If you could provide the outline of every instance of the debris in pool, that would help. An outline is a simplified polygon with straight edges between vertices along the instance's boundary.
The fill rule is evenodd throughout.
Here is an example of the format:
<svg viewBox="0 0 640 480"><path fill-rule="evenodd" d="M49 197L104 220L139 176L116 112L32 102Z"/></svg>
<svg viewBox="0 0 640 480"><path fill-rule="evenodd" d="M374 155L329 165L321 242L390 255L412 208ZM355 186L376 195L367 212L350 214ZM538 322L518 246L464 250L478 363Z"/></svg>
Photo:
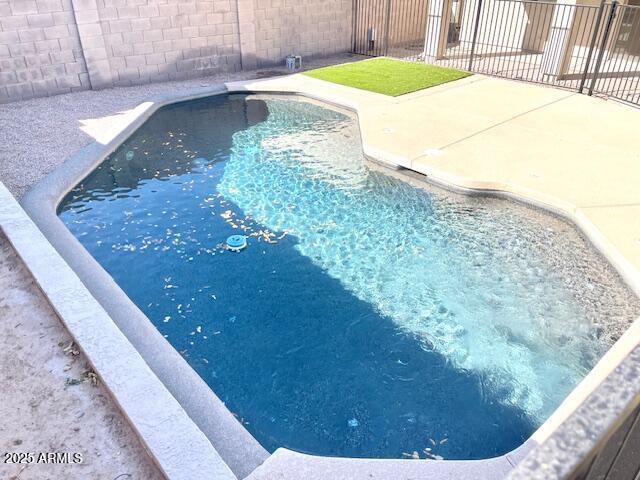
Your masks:
<svg viewBox="0 0 640 480"><path fill-rule="evenodd" d="M357 419L353 418L348 421L348 426L352 428L355 428L359 426L359 423Z"/></svg>
<svg viewBox="0 0 640 480"><path fill-rule="evenodd" d="M134 156L134 152L131 150L130 150L126 152L125 157L127 161L131 161L132 160Z"/></svg>
<svg viewBox="0 0 640 480"><path fill-rule="evenodd" d="M420 459L420 457L417 451L413 451L415 452L409 453L404 452L403 451L402 456L406 458L416 459Z"/></svg>
<svg viewBox="0 0 640 480"><path fill-rule="evenodd" d="M247 246L247 241L245 235L232 235L227 238L226 243L228 249L232 251L239 252Z"/></svg>
<svg viewBox="0 0 640 480"><path fill-rule="evenodd" d="M444 458L442 456L434 454L430 452L430 449L426 449L423 451L427 459L432 460L444 460Z"/></svg>
<svg viewBox="0 0 640 480"><path fill-rule="evenodd" d="M250 236L259 238L258 239L258 241L264 241L267 243L273 244L278 243L272 239L275 238L275 234L271 232L268 230L260 230L257 232L253 232Z"/></svg>

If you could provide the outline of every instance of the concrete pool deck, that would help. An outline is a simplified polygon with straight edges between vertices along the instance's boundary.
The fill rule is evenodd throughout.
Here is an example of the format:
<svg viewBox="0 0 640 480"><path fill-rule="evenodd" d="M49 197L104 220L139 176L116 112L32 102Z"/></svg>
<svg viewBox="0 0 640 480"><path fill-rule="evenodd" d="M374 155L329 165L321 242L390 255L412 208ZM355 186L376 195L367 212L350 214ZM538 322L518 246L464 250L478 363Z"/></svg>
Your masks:
<svg viewBox="0 0 640 480"><path fill-rule="evenodd" d="M565 131L561 112L542 115L538 126L521 126L516 122L571 99L576 96L560 91L478 76L398 98L391 98L327 83L298 75L228 85L230 90L275 91L297 92L357 109L366 153L380 161L409 168L426 174L433 179L467 188L476 188L509 192L578 217L582 215L594 226L590 236L602 236L601 248L610 243L609 253L618 259L617 266L628 269L626 277L631 284L638 279L638 228L629 214L618 221L618 211L640 206L640 201L632 186L639 178L638 154L631 149L633 138L629 133L640 112L593 99L578 100L579 109L591 104L595 113L603 105L609 120L608 128L623 128L618 135L604 129L607 134L597 138L596 125L591 125L593 133L580 137L577 133L590 131L584 124L593 121L594 115L577 114L573 118L584 123ZM302 471L308 478L326 478L328 464L320 457L306 457L292 452L278 451L256 470L253 478L299 478ZM126 111L115 111L76 126L79 135L91 135L105 149L134 122L155 109L162 102L155 100ZM340 470L331 471L333 478L371 478L364 460L326 459ZM624 343L606 363L612 369L638 344L631 331ZM478 466L466 465L478 477L497 478L487 475L490 470L502 477L521 456L515 456L494 470L489 468L481 475ZM612 208L616 215L603 214L604 222L597 225L581 210ZM614 217L628 241L630 250L623 250L617 242L625 236L605 227ZM416 461L391 461L402 463L407 478L421 473ZM593 149L607 156L607 168L599 168L603 158L591 154L589 163L579 156ZM568 160L557 152L569 151L567 144L578 150ZM199 96L213 91L214 87L198 88ZM608 146L626 138L626 148ZM190 92L178 92L173 95L173 102ZM494 134L493 140L478 141L486 134ZM390 471L399 472L397 465L389 465ZM428 461L435 472L439 463ZM588 203L582 204L581 191ZM455 148L467 147L466 153ZM528 155L517 150L534 152ZM512 149L502 143L513 144ZM588 191L596 192L590 198Z"/></svg>

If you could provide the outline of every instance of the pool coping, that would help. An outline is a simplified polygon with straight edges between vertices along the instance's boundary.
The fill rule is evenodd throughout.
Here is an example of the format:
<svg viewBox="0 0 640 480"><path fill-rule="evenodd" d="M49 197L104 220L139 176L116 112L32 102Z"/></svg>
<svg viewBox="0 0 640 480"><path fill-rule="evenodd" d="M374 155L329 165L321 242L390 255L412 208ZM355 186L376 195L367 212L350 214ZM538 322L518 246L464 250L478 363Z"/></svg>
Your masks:
<svg viewBox="0 0 640 480"><path fill-rule="evenodd" d="M395 479L411 478L417 475L439 478L462 478L465 472L473 472L474 478L500 478L505 476L527 453L546 440L611 371L635 346L634 336L640 332L640 322L636 321L567 398L554 414L520 447L502 456L491 459L456 461L333 458L305 455L280 448L271 455L249 434L213 392L125 294L106 271L97 263L57 217L56 208L63 196L81 180L158 109L169 104L214 95L237 93L295 94L350 110L355 113L362 133L356 106L338 99L306 92L259 90L252 88L253 81L229 83L225 86L198 88L152 98L135 109L129 122L107 144L91 143L31 188L22 201L22 205L50 242L145 360L152 371L167 388L204 435L215 445L217 452L239 478L259 478L271 469L287 469L286 464L312 478L317 478L304 467L314 465L315 471L333 472L335 479L340 468L351 478L365 478L368 473L393 472ZM529 192L512 191L505 185L479 184L468 179L450 177L443 172L417 172L426 175L426 180L464 193L502 196L551 211L572 221L620 273L637 295L640 291L640 275L604 238L587 219L577 216L575 210L560 202L544 201ZM370 148L361 134L364 153L370 159L393 168L407 168L406 159ZM74 324L70 329L73 336L79 339L83 336L83 324ZM48 281L56 282L55 278L36 278L39 284ZM119 392L111 391L116 399ZM35 277L41 273L32 271Z"/></svg>

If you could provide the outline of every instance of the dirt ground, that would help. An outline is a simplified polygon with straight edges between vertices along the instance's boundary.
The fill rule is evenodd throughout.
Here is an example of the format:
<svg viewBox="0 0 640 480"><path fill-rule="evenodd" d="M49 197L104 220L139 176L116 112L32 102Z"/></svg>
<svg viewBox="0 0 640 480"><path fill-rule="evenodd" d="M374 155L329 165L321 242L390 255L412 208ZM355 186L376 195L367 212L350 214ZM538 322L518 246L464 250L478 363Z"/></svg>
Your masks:
<svg viewBox="0 0 640 480"><path fill-rule="evenodd" d="M71 338L5 237L0 235L0 479L40 480L45 479L155 480L164 478L147 453L99 380L95 386L87 370L87 360L73 346L69 348ZM82 453L82 463L56 464L37 463L27 464L5 464L5 454L12 453L33 453L37 461L39 452Z"/></svg>

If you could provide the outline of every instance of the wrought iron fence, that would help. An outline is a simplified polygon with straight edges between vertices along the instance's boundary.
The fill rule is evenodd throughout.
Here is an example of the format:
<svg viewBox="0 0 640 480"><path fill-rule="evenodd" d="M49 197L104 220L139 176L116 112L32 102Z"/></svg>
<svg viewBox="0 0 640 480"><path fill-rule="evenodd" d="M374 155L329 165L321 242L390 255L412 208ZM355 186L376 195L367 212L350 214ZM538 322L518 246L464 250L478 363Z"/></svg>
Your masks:
<svg viewBox="0 0 640 480"><path fill-rule="evenodd" d="M640 6L620 5L615 3L608 7L611 12L609 16L610 21L609 30L610 40L605 48L600 48L595 66L588 72L591 80L589 85L590 93L595 92L605 94L640 106ZM607 25L604 29L606 35Z"/></svg>
<svg viewBox="0 0 640 480"><path fill-rule="evenodd" d="M427 15L428 0L354 0L354 6L355 10L353 32L353 51L364 55L377 56L388 56L413 60L419 60L423 49Z"/></svg>
<svg viewBox="0 0 640 480"><path fill-rule="evenodd" d="M432 63L485 74L557 86L585 93L610 96L635 104L640 103L640 0L628 0L639 6L620 4L615 1L598 5L580 5L531 0L354 0L353 52L366 55L385 56Z"/></svg>

